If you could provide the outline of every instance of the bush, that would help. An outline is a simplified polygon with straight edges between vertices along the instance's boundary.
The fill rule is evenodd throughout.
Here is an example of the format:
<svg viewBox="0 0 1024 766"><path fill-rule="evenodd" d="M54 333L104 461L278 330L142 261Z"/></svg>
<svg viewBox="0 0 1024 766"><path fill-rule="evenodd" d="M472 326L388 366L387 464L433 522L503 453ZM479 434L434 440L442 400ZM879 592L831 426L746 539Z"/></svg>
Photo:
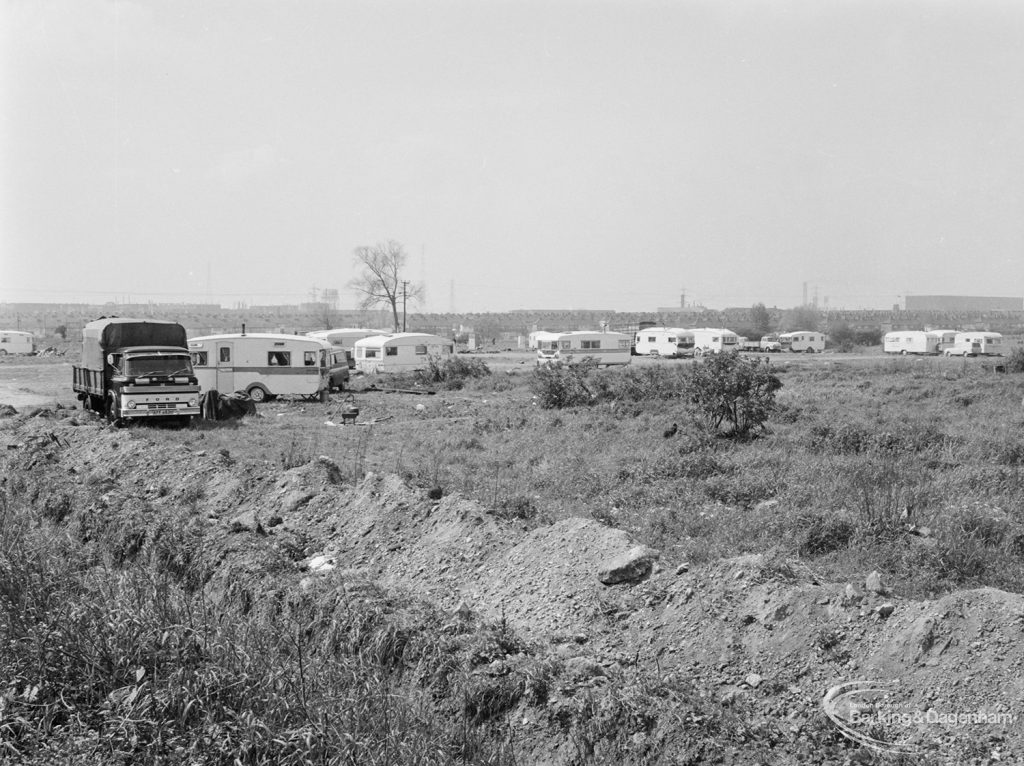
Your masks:
<svg viewBox="0 0 1024 766"><path fill-rule="evenodd" d="M1019 373L1024 372L1024 348L1017 347L1013 349L1008 356L1005 364L1007 372Z"/></svg>
<svg viewBox="0 0 1024 766"><path fill-rule="evenodd" d="M548 409L558 409L589 404L595 400L595 396L588 384L588 379L597 366L593 360L586 359L580 362L565 365L561 364L540 365L535 369L530 382L531 388L537 396L541 407Z"/></svg>
<svg viewBox="0 0 1024 766"><path fill-rule="evenodd" d="M745 437L755 429L763 429L775 405L775 394L782 386L782 382L757 359L743 357L735 352L707 356L692 368L688 383L690 400L711 430L724 432L733 437Z"/></svg>
<svg viewBox="0 0 1024 766"><path fill-rule="evenodd" d="M432 356L428 358L428 368L416 373L416 381L427 385L438 384L448 390L459 390L463 388L467 380L482 378L491 375L491 369L481 359L469 359L458 356L450 356L442 362L439 358Z"/></svg>

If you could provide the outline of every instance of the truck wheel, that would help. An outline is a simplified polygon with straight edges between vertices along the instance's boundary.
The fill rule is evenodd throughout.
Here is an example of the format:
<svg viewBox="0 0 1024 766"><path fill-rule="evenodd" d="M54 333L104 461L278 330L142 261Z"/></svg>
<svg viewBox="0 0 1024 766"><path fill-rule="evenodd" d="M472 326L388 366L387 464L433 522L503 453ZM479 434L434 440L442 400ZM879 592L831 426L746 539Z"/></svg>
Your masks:
<svg viewBox="0 0 1024 766"><path fill-rule="evenodd" d="M251 386L246 392L252 401L258 403L264 402L267 398L267 394L266 390L259 386Z"/></svg>
<svg viewBox="0 0 1024 766"><path fill-rule="evenodd" d="M107 420L116 427L123 427L124 423L122 419L118 416L119 404L117 396L113 394L111 394L107 401L106 414Z"/></svg>

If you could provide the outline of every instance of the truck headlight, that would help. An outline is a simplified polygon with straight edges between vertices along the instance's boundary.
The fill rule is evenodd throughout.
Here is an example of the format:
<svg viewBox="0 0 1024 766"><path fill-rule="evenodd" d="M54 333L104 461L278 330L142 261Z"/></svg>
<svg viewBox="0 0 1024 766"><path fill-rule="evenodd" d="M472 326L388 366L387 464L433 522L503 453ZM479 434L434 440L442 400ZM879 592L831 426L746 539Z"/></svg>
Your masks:
<svg viewBox="0 0 1024 766"><path fill-rule="evenodd" d="M198 404L197 400L193 398L188 401L188 406L191 407L196 407Z"/></svg>
<svg viewBox="0 0 1024 766"><path fill-rule="evenodd" d="M126 403L126 407L129 409L134 409L137 407L137 403L133 400L131 400Z"/></svg>

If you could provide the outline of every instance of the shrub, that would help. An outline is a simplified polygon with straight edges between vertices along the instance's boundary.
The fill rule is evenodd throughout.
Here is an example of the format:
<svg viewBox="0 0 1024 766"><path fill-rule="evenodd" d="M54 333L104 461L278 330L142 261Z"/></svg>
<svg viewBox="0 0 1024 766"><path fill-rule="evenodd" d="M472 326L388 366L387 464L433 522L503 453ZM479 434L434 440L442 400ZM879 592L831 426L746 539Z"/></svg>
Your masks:
<svg viewBox="0 0 1024 766"><path fill-rule="evenodd" d="M1019 373L1024 372L1024 348L1017 347L1013 349L1008 356L1005 364L1007 372L1012 372Z"/></svg>
<svg viewBox="0 0 1024 766"><path fill-rule="evenodd" d="M775 394L782 386L782 382L757 359L742 357L736 352L708 356L692 368L688 383L690 400L711 430L724 431L730 436L743 437L756 429L763 429L775 405Z"/></svg>
<svg viewBox="0 0 1024 766"><path fill-rule="evenodd" d="M459 356L450 356L442 362L438 357L429 356L427 369L416 373L417 382L428 384L439 384L447 390L459 390L463 388L468 380L482 378L491 375L491 370L483 360L477 359L470 359Z"/></svg>
<svg viewBox="0 0 1024 766"><path fill-rule="evenodd" d="M588 384L588 379L596 368L596 363L591 360L585 360L580 362L565 365L559 364L540 365L535 369L530 382L531 388L537 396L541 407L549 409L558 409L589 404L594 401L595 396Z"/></svg>

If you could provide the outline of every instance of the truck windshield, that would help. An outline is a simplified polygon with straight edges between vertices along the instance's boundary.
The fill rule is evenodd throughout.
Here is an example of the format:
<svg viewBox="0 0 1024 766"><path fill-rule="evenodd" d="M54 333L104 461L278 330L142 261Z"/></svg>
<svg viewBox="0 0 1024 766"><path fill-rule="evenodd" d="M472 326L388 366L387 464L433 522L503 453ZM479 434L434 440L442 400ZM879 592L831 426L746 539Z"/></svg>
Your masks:
<svg viewBox="0 0 1024 766"><path fill-rule="evenodd" d="M182 375L192 375L192 369L189 357L183 355L179 356L134 357L126 361L125 374L131 377L155 376L156 377Z"/></svg>

